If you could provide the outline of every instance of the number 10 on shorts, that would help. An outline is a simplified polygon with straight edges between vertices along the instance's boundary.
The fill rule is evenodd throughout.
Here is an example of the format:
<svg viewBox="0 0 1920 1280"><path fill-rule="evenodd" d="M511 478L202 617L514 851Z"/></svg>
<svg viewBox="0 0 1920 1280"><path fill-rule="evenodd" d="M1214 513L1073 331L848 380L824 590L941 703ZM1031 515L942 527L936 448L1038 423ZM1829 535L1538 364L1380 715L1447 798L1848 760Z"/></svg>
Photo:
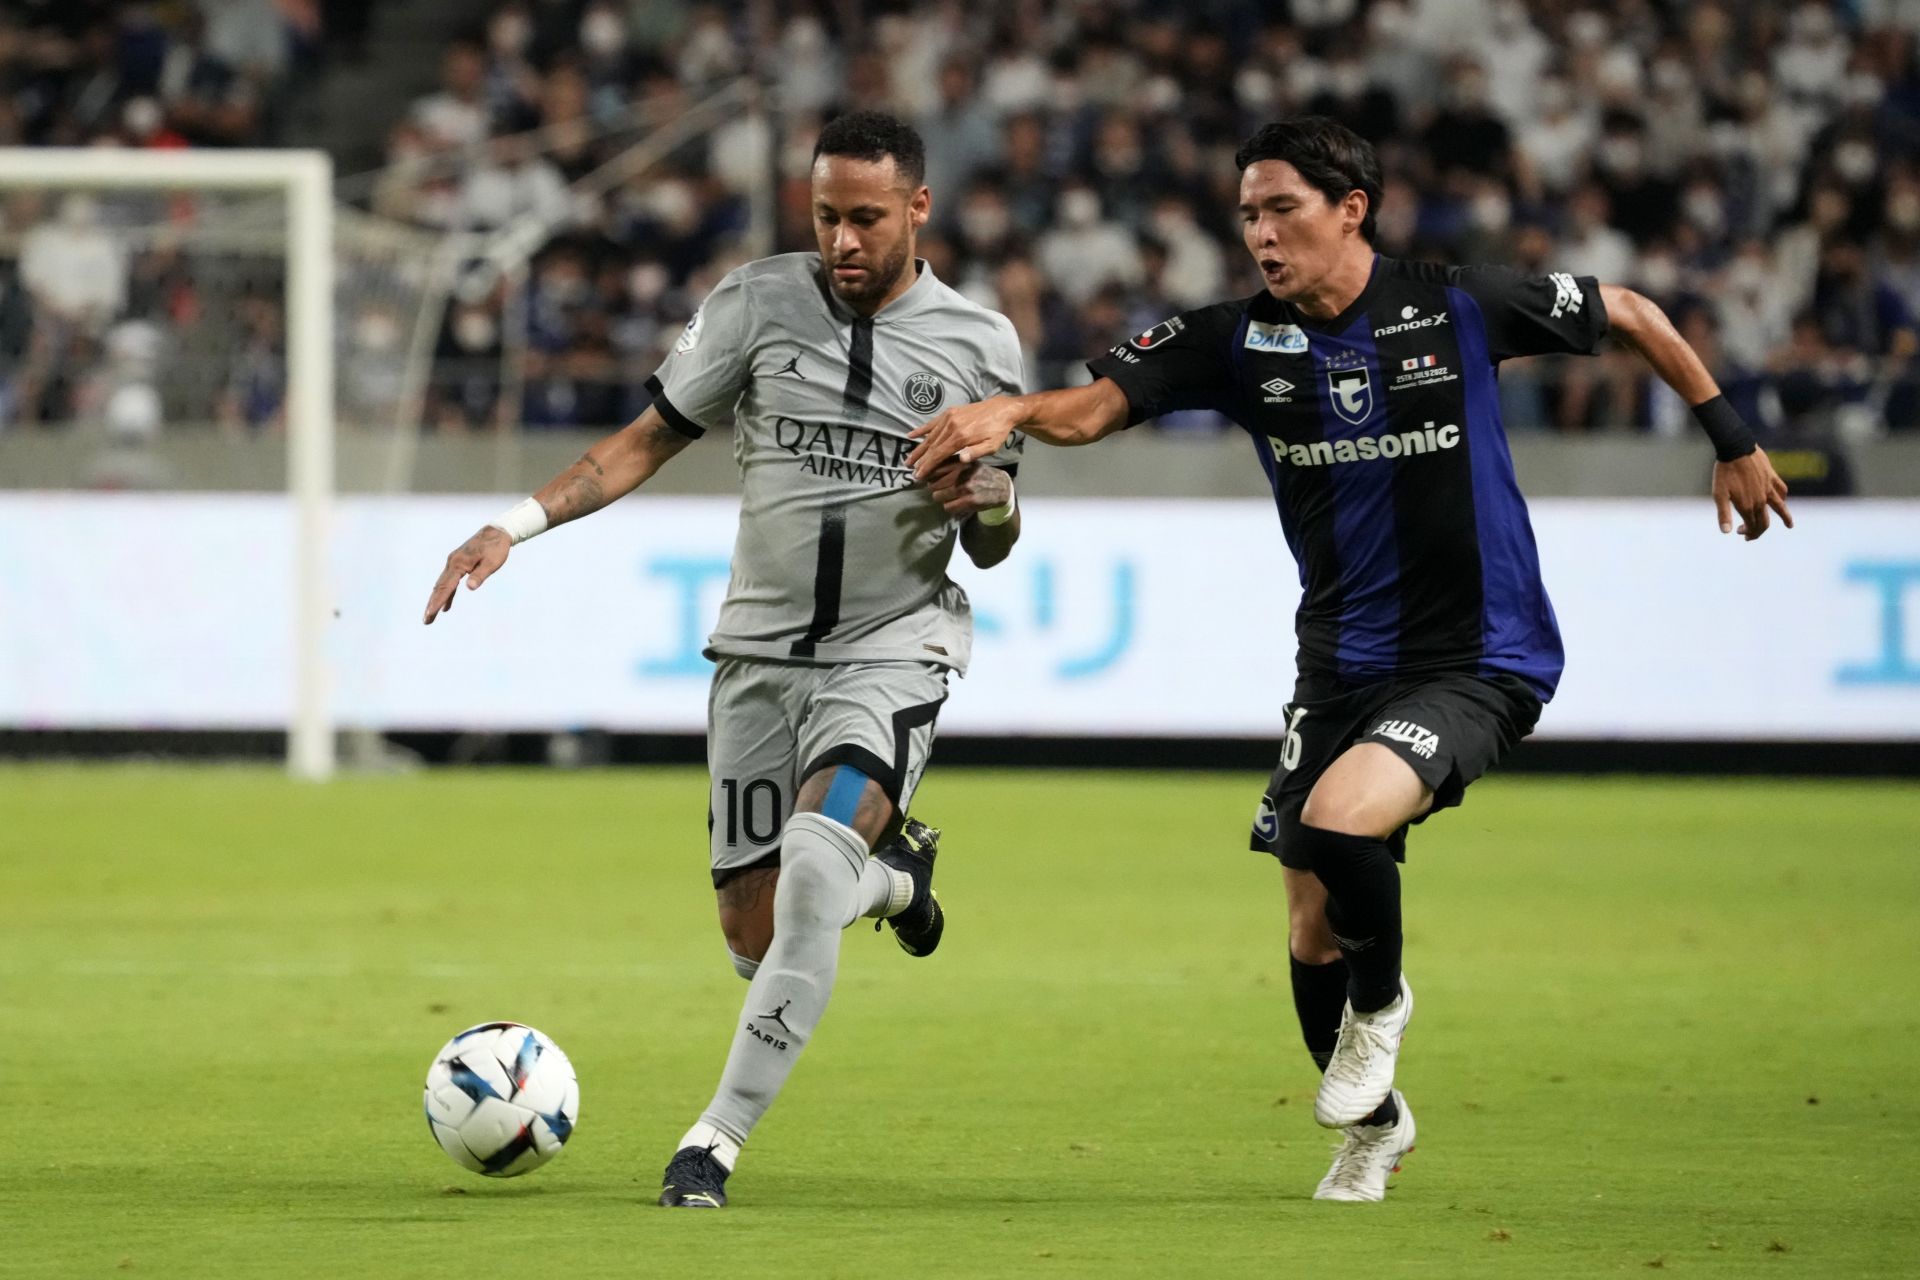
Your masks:
<svg viewBox="0 0 1920 1280"><path fill-rule="evenodd" d="M775 781L763 778L748 781L743 788L735 778L723 778L718 781L724 796L726 844L737 845L743 828L747 840L755 845L768 845L778 836L783 816L780 788Z"/></svg>

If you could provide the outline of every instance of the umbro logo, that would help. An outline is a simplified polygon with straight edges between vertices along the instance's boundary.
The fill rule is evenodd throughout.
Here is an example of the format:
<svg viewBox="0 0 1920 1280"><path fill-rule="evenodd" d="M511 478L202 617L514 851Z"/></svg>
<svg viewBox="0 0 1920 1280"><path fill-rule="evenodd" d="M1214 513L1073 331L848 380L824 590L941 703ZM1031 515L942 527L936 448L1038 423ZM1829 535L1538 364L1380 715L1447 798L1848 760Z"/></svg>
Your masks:
<svg viewBox="0 0 1920 1280"><path fill-rule="evenodd" d="M1290 393L1296 388L1294 384L1282 378L1273 378L1261 384L1261 388L1266 394L1265 404L1288 403Z"/></svg>
<svg viewBox="0 0 1920 1280"><path fill-rule="evenodd" d="M1383 737L1406 744L1413 753L1424 759L1431 758L1441 743L1437 734L1412 722L1403 720L1388 720L1380 723L1372 732L1372 736Z"/></svg>

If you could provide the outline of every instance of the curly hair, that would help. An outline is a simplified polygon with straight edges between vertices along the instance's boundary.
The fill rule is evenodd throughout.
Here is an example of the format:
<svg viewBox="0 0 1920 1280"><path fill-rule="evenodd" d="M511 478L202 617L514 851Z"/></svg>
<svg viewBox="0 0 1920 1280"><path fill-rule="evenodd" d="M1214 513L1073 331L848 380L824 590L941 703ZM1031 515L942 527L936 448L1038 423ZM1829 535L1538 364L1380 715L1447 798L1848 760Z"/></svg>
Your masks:
<svg viewBox="0 0 1920 1280"><path fill-rule="evenodd" d="M897 171L914 188L923 181L925 173L925 147L921 136L914 128L893 116L878 111L860 111L835 118L822 129L814 147L813 158L830 155L877 162L889 156L894 159Z"/></svg>

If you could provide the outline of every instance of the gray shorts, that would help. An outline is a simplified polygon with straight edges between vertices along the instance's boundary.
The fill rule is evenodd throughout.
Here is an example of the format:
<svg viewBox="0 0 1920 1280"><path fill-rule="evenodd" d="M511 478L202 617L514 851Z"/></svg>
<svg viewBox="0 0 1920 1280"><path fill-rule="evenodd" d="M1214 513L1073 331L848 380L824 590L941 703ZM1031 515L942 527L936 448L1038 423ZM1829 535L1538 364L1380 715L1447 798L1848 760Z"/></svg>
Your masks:
<svg viewBox="0 0 1920 1280"><path fill-rule="evenodd" d="M711 686L707 745L710 774L709 816L711 868L716 888L741 871L778 863L780 834L802 782L824 767L849 764L879 782L899 813L905 813L929 758L938 712L947 695L947 668L933 663L882 661L809 666L738 657L720 657Z"/></svg>

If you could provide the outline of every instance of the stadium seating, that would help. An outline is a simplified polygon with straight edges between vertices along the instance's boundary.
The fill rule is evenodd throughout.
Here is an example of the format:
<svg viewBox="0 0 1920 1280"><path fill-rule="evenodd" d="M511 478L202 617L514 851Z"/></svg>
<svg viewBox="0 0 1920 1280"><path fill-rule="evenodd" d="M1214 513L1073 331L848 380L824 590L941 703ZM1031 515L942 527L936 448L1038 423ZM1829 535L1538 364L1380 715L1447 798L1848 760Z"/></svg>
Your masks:
<svg viewBox="0 0 1920 1280"><path fill-rule="evenodd" d="M728 6L576 0L508 0L449 44L435 84L392 124L386 177L366 190L372 211L439 230L487 231L535 214L553 231L517 296L504 287L448 308L425 412L439 429L601 427L624 420L645 402L637 388L706 289L745 255L751 188L776 172L774 247L807 247L806 157L818 123L839 110L876 106L913 119L927 137L936 216L921 250L943 277L1014 319L1038 384L1075 380L1081 360L1175 310L1256 287L1233 217L1233 147L1257 122L1299 110L1338 115L1377 142L1387 172L1378 243L1389 254L1594 273L1663 302L1747 415L1778 437L1812 446L1912 428L1916 418L1920 250L1920 70L1910 9L1868 3L1858 24L1826 4L1582 7L1513 0L1333 0L1289 6L1210 0L1176 9L1133 2L1032 9L938 4ZM164 146L273 141L275 87L294 74L324 74L321 14L262 2L222 4L163 28L145 5L38 6L0 22L0 140ZM1503 386L1513 429L1687 431L1685 409L1623 355L1513 366ZM664 119L741 75L761 85L750 108L635 179L588 198L568 188L631 141L617 129L638 110ZM13 421L59 420L58 405L22 403L18 378L27 307L13 290L0 315ZM499 374L508 329L526 334L516 376ZM1210 415L1182 415L1163 429L1217 430ZM227 415L244 429L265 420L240 408Z"/></svg>

